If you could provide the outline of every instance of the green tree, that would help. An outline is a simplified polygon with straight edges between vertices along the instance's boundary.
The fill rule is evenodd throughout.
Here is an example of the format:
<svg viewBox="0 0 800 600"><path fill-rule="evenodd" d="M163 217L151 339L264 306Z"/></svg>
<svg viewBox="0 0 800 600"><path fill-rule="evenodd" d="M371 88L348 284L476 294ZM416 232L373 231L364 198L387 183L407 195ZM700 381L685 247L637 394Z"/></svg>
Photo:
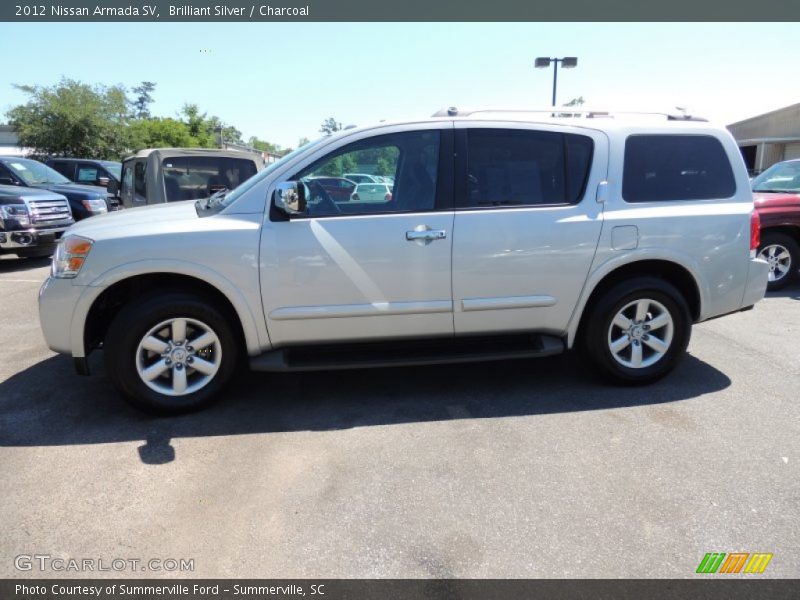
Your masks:
<svg viewBox="0 0 800 600"><path fill-rule="evenodd" d="M52 86L26 85L14 86L28 95L28 101L8 111L9 123L16 131L21 146L33 148L35 154L62 156L68 155L104 159L120 158L130 147L130 134L128 130L128 101L123 86L91 86L72 79L63 78L59 83Z"/></svg>
<svg viewBox="0 0 800 600"><path fill-rule="evenodd" d="M149 118L151 115L149 108L153 101L152 93L156 87L156 83L147 81L143 81L140 85L132 88L132 91L136 94L136 98L132 102L132 115L134 118L143 119Z"/></svg>
<svg viewBox="0 0 800 600"><path fill-rule="evenodd" d="M562 106L571 107L582 106L585 102L584 98L581 96L578 97L573 99L567 103Z"/></svg>
<svg viewBox="0 0 800 600"><path fill-rule="evenodd" d="M181 111L184 116L191 135L196 141L196 145L200 147L219 147L224 139L225 142L242 143L241 136L241 132L233 126L225 124L216 116L207 117L207 113L201 113L199 107L195 104L186 103Z"/></svg>
<svg viewBox="0 0 800 600"><path fill-rule="evenodd" d="M323 122L319 131L325 135L329 135L335 132L342 130L342 126L341 122L337 122L333 117L329 117Z"/></svg>
<svg viewBox="0 0 800 600"><path fill-rule="evenodd" d="M151 118L149 119L138 119L132 122L129 127L132 151L137 151L146 148L171 147L198 147L197 140L191 136L188 124L172 118Z"/></svg>
<svg viewBox="0 0 800 600"><path fill-rule="evenodd" d="M309 138L305 137L301 137L298 142L298 148L310 143L310 142Z"/></svg>

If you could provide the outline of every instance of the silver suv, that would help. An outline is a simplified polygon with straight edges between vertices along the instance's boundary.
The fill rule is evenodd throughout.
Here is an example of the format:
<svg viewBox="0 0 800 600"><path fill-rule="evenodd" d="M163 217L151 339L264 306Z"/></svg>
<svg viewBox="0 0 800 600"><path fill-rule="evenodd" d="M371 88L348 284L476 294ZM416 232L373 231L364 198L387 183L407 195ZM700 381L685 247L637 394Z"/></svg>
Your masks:
<svg viewBox="0 0 800 600"><path fill-rule="evenodd" d="M242 358L258 371L305 370L532 357L580 347L599 371L618 383L648 383L668 373L685 352L693 323L752 307L766 292L768 265L755 257L759 230L745 166L734 140L724 129L699 120L658 115L484 111L446 110L430 119L346 130L302 147L234 189L198 201L180 202L104 215L77 224L68 231L54 256L51 275L40 291L40 319L49 347L72 356L79 373L87 374L89 351L102 346L109 376L125 398L144 409L175 413L199 408L218 394ZM391 193L359 202L337 196L318 181L356 172L394 179Z"/></svg>

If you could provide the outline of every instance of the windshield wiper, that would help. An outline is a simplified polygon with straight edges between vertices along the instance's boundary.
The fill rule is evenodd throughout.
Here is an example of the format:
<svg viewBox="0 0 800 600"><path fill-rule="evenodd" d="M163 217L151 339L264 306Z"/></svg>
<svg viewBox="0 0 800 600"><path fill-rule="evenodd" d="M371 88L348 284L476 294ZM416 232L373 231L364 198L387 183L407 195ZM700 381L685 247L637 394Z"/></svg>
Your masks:
<svg viewBox="0 0 800 600"><path fill-rule="evenodd" d="M759 193L799 193L799 190L785 189L755 189L752 191Z"/></svg>

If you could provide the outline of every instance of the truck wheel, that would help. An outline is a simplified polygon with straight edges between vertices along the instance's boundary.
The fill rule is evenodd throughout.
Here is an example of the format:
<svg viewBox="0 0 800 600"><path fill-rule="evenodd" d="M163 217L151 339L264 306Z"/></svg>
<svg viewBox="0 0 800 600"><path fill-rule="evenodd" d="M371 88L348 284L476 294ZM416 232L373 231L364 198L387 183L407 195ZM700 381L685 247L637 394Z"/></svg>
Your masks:
<svg viewBox="0 0 800 600"><path fill-rule="evenodd" d="M224 311L193 294L182 292L168 292L153 295L124 307L110 325L104 344L107 371L115 386L131 404L146 411L164 414L176 414L194 411L208 404L229 380L235 369L238 352L237 339Z"/></svg>
<svg viewBox="0 0 800 600"><path fill-rule="evenodd" d="M667 282L655 278L641 277L620 283L608 290L590 310L585 323L582 342L584 352L605 377L617 383L632 384L643 384L657 380L670 372L684 355L691 335L691 315L685 300L680 292Z"/></svg>
<svg viewBox="0 0 800 600"><path fill-rule="evenodd" d="M765 232L762 237L761 244L758 250L758 256L769 263L768 291L775 291L783 288L796 278L800 264L800 247L796 241L788 235L778 232Z"/></svg>

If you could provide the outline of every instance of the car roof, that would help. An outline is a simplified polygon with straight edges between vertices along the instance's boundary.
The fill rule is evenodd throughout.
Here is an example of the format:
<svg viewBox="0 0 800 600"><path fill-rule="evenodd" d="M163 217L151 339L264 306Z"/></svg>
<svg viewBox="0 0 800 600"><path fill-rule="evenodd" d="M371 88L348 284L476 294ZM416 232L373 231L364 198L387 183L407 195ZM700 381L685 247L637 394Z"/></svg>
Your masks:
<svg viewBox="0 0 800 600"><path fill-rule="evenodd" d="M251 156L244 152L232 150L227 150L208 148L151 148L141 150L134 154L126 157L125 161L135 158L144 158L149 157L152 153L158 155L162 158L194 156L209 156L226 157L257 161L256 155Z"/></svg>
<svg viewBox="0 0 800 600"><path fill-rule="evenodd" d="M92 162L102 164L104 165L109 164L122 164L118 161L114 161L102 159L85 158L65 157L52 157L48 159L47 158L48 162L53 161L80 162Z"/></svg>
<svg viewBox="0 0 800 600"><path fill-rule="evenodd" d="M535 124L567 126L610 132L618 131L622 133L647 130L656 130L660 133L667 131L708 130L721 131L725 126L711 123L704 118L687 114L665 111L647 111L615 110L595 108L554 107L538 108L473 108L462 109L452 107L436 111L428 118L396 120L386 120L364 126L350 126L327 136L331 138L346 137L351 134L389 127L436 122L515 122Z"/></svg>

